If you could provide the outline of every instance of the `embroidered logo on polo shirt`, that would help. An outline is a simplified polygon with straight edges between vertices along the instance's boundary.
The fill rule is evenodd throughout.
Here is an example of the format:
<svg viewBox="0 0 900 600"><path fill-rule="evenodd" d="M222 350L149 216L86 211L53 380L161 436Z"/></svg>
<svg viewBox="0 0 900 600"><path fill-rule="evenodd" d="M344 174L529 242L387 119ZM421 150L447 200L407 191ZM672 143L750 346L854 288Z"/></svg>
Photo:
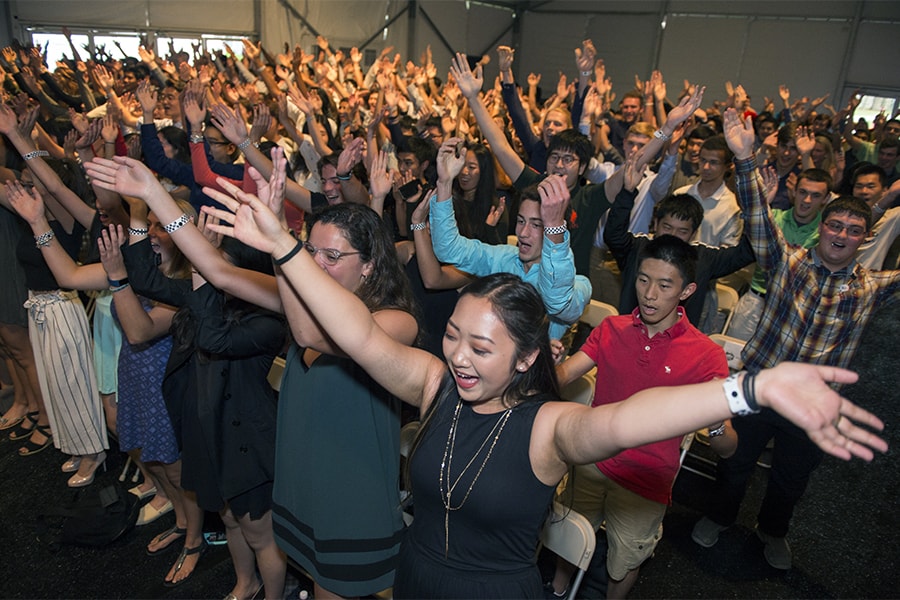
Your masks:
<svg viewBox="0 0 900 600"><path fill-rule="evenodd" d="M668 366L664 366L665 372L666 374L670 374L671 372L671 368Z"/></svg>

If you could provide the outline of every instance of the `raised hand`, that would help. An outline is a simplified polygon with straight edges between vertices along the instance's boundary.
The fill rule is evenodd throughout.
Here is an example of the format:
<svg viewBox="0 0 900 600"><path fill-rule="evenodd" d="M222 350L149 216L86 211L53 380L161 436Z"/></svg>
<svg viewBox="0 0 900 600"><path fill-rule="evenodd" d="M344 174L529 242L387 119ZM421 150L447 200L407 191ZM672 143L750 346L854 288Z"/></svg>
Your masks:
<svg viewBox="0 0 900 600"><path fill-rule="evenodd" d="M111 224L109 227L102 230L101 235L97 242L101 261L109 279L118 280L127 277L127 272L121 250L121 246L125 244L128 238L122 225Z"/></svg>
<svg viewBox="0 0 900 600"><path fill-rule="evenodd" d="M219 104L212 107L212 122L228 140L235 144L239 144L245 140L248 136L248 130L246 125L236 112L224 105Z"/></svg>
<svg viewBox="0 0 900 600"><path fill-rule="evenodd" d="M450 72L457 84L463 96L470 100L474 99L482 89L483 81L482 67L479 64L474 72L469 67L465 54L457 53L455 57L451 60Z"/></svg>
<svg viewBox="0 0 900 600"><path fill-rule="evenodd" d="M514 59L514 54L515 50L507 46L499 46L497 50L498 56L498 65L500 72L510 71Z"/></svg>
<svg viewBox="0 0 900 600"><path fill-rule="evenodd" d="M451 182L461 171L465 163L465 152L461 151L463 139L454 137L446 140L439 149L436 161L439 181L446 182Z"/></svg>
<svg viewBox="0 0 900 600"><path fill-rule="evenodd" d="M26 189L18 180L13 180L6 183L5 188L7 198L10 204L19 215L23 219L30 225L34 225L46 219L45 214L45 207L41 196L36 187L32 186L30 189Z"/></svg>
<svg viewBox="0 0 900 600"><path fill-rule="evenodd" d="M702 101L703 95L705 90L705 86L696 86L693 92L682 99L678 106L674 107L668 114L666 122L664 127L671 133L679 124L687 120L699 107Z"/></svg>
<svg viewBox="0 0 900 600"><path fill-rule="evenodd" d="M492 206L485 220L486 224L491 227L496 227L500 220L505 210L505 200L502 196L496 205Z"/></svg>
<svg viewBox="0 0 900 600"><path fill-rule="evenodd" d="M772 165L767 167L760 168L759 173L763 186L766 202L770 207L778 192L779 178L775 169Z"/></svg>
<svg viewBox="0 0 900 600"><path fill-rule="evenodd" d="M565 216L569 203L570 195L564 175L548 175L538 186L538 192L541 199L540 214L545 228L559 226L565 224Z"/></svg>
<svg viewBox="0 0 900 600"><path fill-rule="evenodd" d="M784 103L786 107L789 106L790 100L790 92L789 88L785 85L781 84L778 89L780 97Z"/></svg>
<svg viewBox="0 0 900 600"><path fill-rule="evenodd" d="M342 174L349 174L354 167L360 162L365 154L366 148L365 140L361 138L354 138L342 151L338 158L338 164L336 168L336 172Z"/></svg>
<svg viewBox="0 0 900 600"><path fill-rule="evenodd" d="M741 160L749 158L753 155L753 151L755 135L751 119L749 116L743 121L734 108L728 108L723 116L723 132L729 147L732 151L736 159Z"/></svg>
<svg viewBox="0 0 900 600"><path fill-rule="evenodd" d="M271 127L273 119L267 105L263 104L257 104L253 109L253 121L248 135L252 142L257 143L262 140L266 133Z"/></svg>
<svg viewBox="0 0 900 600"><path fill-rule="evenodd" d="M206 111L204 107L204 97L189 90L184 93L182 106L184 116L192 126L192 130L196 133L200 133L200 128L206 115Z"/></svg>
<svg viewBox="0 0 900 600"><path fill-rule="evenodd" d="M796 129L795 137L797 149L801 156L806 156L811 153L815 146L815 134L811 129L805 126L800 126Z"/></svg>
<svg viewBox="0 0 900 600"><path fill-rule="evenodd" d="M158 100L158 93L156 87L151 84L149 80L144 80L140 82L135 90L135 95L141 106L142 110L145 114L152 114L156 108Z"/></svg>
<svg viewBox="0 0 900 600"><path fill-rule="evenodd" d="M591 39L587 39L582 42L581 47L574 50L576 67L580 73L588 73L587 77L590 77L590 72L593 70L596 57L596 50Z"/></svg>
<svg viewBox="0 0 900 600"><path fill-rule="evenodd" d="M218 219L202 211L201 211L198 217L196 225L198 229L210 243L214 248L219 248L224 237L221 233L212 230L208 225L214 225L218 223Z"/></svg>
<svg viewBox="0 0 900 600"><path fill-rule="evenodd" d="M130 196L143 199L151 205L153 193L166 192L155 176L146 165L136 160L125 157L116 157L110 160L97 157L85 165L86 171L91 178L93 184L103 189L114 191L123 196Z"/></svg>
<svg viewBox="0 0 900 600"><path fill-rule="evenodd" d="M118 137L119 131L119 126L112 114L107 114L104 118L100 120L101 126L100 134L106 143L114 143Z"/></svg>
<svg viewBox="0 0 900 600"><path fill-rule="evenodd" d="M388 155L383 151L379 151L374 157L367 169L369 173L370 190L373 198L378 198L383 199L390 193L392 185L392 177L388 167Z"/></svg>
<svg viewBox="0 0 900 600"><path fill-rule="evenodd" d="M234 186L227 186L231 195L215 192L215 199L229 210L216 209L206 205L201 210L208 215L216 218L218 222L207 222L207 227L212 231L235 238L252 247L270 254L283 247L282 255L294 247L297 243L283 225L277 215L256 196L242 191Z"/></svg>

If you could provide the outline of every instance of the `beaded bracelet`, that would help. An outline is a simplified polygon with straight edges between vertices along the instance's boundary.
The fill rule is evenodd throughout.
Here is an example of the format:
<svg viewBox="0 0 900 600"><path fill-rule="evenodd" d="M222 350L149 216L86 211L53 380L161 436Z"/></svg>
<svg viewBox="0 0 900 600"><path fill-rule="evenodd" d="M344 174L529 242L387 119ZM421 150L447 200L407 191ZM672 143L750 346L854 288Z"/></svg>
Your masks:
<svg viewBox="0 0 900 600"><path fill-rule="evenodd" d="M190 142L195 143L203 143L205 138L204 137L201 133L192 133L190 136Z"/></svg>
<svg viewBox="0 0 900 600"><path fill-rule="evenodd" d="M34 236L35 244L37 248L45 247L49 247L52 240L55 236L54 231L50 230L42 234Z"/></svg>
<svg viewBox="0 0 900 600"><path fill-rule="evenodd" d="M164 229L167 233L172 234L185 225L191 220L187 215L183 213L179 218L172 222L164 226Z"/></svg>
<svg viewBox="0 0 900 600"><path fill-rule="evenodd" d="M23 160L28 161L38 157L48 157L50 152L43 150L35 150L22 155Z"/></svg>

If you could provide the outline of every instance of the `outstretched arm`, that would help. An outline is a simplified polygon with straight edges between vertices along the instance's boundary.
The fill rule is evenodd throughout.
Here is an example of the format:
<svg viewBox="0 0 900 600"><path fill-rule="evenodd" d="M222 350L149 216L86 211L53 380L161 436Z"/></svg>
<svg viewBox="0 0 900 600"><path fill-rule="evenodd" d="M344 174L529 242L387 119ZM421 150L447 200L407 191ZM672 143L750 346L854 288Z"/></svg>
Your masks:
<svg viewBox="0 0 900 600"><path fill-rule="evenodd" d="M535 424L532 443L534 449L536 434L540 439L552 439L551 445L558 453L555 459L570 464L586 464L607 458L624 449L666 439L733 417L721 381L711 381L702 384L645 390L620 403L591 408L565 403L546 405ZM842 397L829 386L829 382L852 383L858 379L855 373L840 368L792 363L783 363L774 368L764 370L756 376L753 396L759 407L772 409L804 430L813 442L826 452L847 461L854 456L871 461L875 451L884 452L888 449L885 441L855 423L880 431L884 425L878 418ZM737 382L740 388L747 374L740 374ZM553 464L552 457L540 456L548 464Z"/></svg>

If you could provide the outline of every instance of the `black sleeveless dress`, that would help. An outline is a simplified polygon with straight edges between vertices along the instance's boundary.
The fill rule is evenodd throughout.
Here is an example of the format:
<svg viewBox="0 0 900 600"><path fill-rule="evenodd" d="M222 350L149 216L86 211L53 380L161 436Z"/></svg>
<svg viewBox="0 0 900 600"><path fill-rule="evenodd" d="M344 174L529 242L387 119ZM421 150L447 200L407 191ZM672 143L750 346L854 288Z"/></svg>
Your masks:
<svg viewBox="0 0 900 600"><path fill-rule="evenodd" d="M542 598L540 574L535 563L537 542L556 487L543 484L533 473L528 452L533 422L542 402L522 402L510 411L487 415L478 414L466 403L460 403L455 444L449 460L448 440L459 398L451 379L452 392L435 409L433 421L412 458L410 474L415 508L415 518L403 542L394 588L394 598ZM445 530L445 509L440 490L452 486L471 459L471 463L453 490L450 506L456 510L450 510ZM442 462L450 461L450 473L441 485Z"/></svg>

